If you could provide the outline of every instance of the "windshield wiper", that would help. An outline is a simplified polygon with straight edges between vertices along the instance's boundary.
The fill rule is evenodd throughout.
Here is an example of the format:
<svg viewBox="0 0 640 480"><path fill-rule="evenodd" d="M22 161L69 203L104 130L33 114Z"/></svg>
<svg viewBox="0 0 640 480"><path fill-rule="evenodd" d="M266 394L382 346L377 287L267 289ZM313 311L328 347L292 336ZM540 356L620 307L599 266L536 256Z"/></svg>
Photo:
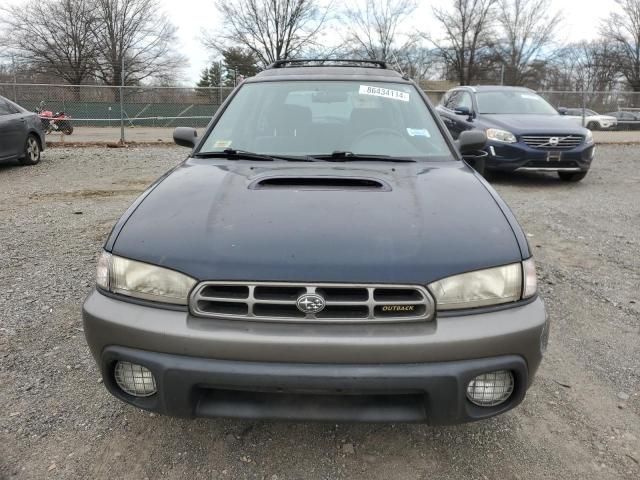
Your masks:
<svg viewBox="0 0 640 480"><path fill-rule="evenodd" d="M379 161L392 162L411 163L415 163L414 159L406 157L397 157L388 155L358 154L348 151L335 151L330 154L312 155L312 158L322 160L339 162L354 161Z"/></svg>
<svg viewBox="0 0 640 480"><path fill-rule="evenodd" d="M193 155L196 158L224 158L232 160L244 160L267 161L283 160L288 161L312 162L314 159L307 156L297 156L277 155L263 154L229 148L222 151L214 152L199 152Z"/></svg>

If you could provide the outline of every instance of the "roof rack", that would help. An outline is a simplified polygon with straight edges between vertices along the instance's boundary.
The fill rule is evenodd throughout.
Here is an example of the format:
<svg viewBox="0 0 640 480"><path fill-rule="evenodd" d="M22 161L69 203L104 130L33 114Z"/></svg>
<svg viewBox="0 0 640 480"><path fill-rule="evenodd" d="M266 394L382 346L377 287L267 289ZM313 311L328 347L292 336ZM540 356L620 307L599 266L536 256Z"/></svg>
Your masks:
<svg viewBox="0 0 640 480"><path fill-rule="evenodd" d="M286 68L296 66L316 67L327 66L359 66L367 68L372 68L387 69L387 65L385 61L375 60L351 59L328 59L294 59L278 60L269 65L266 69Z"/></svg>

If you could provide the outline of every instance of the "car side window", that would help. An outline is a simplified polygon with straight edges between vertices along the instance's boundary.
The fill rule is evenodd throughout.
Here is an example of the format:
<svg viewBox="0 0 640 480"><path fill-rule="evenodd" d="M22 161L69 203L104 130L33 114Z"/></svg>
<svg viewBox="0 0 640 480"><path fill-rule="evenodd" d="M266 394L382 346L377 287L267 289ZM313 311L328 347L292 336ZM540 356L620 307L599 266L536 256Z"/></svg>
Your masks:
<svg viewBox="0 0 640 480"><path fill-rule="evenodd" d="M465 107L472 111L473 104L471 96L469 92L459 90L451 93L444 106L449 109L453 110L460 107Z"/></svg>
<svg viewBox="0 0 640 480"><path fill-rule="evenodd" d="M16 104L10 101L5 99L5 103L7 103L9 110L12 114L21 113L22 113L22 111L20 107Z"/></svg>
<svg viewBox="0 0 640 480"><path fill-rule="evenodd" d="M469 109L470 111L473 110L473 105L472 98L469 92L460 92L460 95L456 107L465 107Z"/></svg>
<svg viewBox="0 0 640 480"><path fill-rule="evenodd" d="M461 92L459 91L453 91L448 97L446 101L445 108L452 110L457 106L457 102Z"/></svg>
<svg viewBox="0 0 640 480"><path fill-rule="evenodd" d="M9 115L15 113L11 107L4 99L0 98L0 115L4 116L5 115Z"/></svg>

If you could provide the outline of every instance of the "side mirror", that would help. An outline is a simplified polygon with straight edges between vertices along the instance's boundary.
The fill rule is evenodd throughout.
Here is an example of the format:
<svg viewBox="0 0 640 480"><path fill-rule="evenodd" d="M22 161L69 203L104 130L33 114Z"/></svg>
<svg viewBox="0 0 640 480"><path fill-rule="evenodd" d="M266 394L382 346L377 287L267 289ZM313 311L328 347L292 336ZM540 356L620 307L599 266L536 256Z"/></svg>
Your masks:
<svg viewBox="0 0 640 480"><path fill-rule="evenodd" d="M568 109L563 107L559 107L557 110L560 115L567 115L568 111Z"/></svg>
<svg viewBox="0 0 640 480"><path fill-rule="evenodd" d="M463 158L468 164L482 175L484 175L486 159L488 157L488 153L482 149L486 146L487 140L487 136L483 131L477 130L468 130L460 133L460 134L456 143Z"/></svg>
<svg viewBox="0 0 640 480"><path fill-rule="evenodd" d="M174 141L177 145L191 148L195 147L197 140L197 132L195 128L187 127L178 127L174 129L173 137Z"/></svg>
<svg viewBox="0 0 640 480"><path fill-rule="evenodd" d="M477 130L467 130L462 132L461 132L456 142L459 150L462 155L471 155L484 148L487 142L487 136L483 131Z"/></svg>
<svg viewBox="0 0 640 480"><path fill-rule="evenodd" d="M459 106L461 107L457 107L454 109L454 113L458 115L462 115L466 116L471 117L471 111L468 107L464 106Z"/></svg>

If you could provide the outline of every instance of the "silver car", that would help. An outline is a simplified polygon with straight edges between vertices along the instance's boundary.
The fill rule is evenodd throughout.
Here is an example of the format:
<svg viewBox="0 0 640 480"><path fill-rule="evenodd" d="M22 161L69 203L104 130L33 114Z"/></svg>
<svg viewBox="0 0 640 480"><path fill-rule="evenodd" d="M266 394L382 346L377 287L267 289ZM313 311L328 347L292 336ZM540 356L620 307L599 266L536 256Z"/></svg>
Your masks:
<svg viewBox="0 0 640 480"><path fill-rule="evenodd" d="M45 147L45 136L39 116L27 110L0 95L0 161L9 160L17 160L24 165L35 165L40 161L41 153Z"/></svg>

